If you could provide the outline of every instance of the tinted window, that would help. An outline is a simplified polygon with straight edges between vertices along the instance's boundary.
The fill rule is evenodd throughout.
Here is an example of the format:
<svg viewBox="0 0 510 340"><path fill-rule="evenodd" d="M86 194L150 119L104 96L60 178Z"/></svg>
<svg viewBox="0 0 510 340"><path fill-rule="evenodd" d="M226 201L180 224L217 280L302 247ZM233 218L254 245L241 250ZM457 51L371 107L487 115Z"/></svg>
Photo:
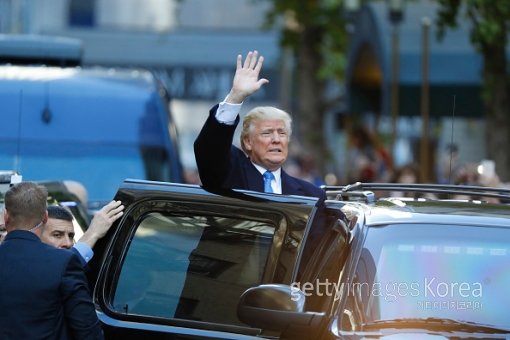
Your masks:
<svg viewBox="0 0 510 340"><path fill-rule="evenodd" d="M475 322L503 327L510 326L508 317L504 311L507 307L505 293L510 285L510 229L504 228L440 225L399 225L369 229L367 239L356 272L356 281L350 285L350 291L351 307L351 316L359 316L360 320L367 322L378 320L392 320L402 318L422 318L433 317Z"/></svg>
<svg viewBox="0 0 510 340"><path fill-rule="evenodd" d="M95 10L95 1L83 0L71 0L69 6L69 26L82 26L89 27L94 26L95 22L94 14Z"/></svg>
<svg viewBox="0 0 510 340"><path fill-rule="evenodd" d="M120 275L113 301L113 308L120 313L146 315L236 325L244 325L237 319L236 310L238 300L243 291L260 283L274 232L274 227L264 223L216 216L180 215L166 215L159 213L150 213L144 217L138 227L127 252Z"/></svg>

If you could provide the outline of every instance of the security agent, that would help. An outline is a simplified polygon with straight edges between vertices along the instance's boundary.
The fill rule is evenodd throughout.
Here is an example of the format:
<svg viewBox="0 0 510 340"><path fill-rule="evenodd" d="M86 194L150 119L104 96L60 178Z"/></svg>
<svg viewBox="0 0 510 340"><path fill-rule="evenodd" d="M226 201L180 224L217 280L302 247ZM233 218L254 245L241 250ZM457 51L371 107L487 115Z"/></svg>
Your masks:
<svg viewBox="0 0 510 340"><path fill-rule="evenodd" d="M98 240L104 236L115 221L122 216L124 207L120 201L111 201L95 214L88 228L80 239L75 244L74 239L75 234L73 222L73 217L70 211L64 207L60 206L48 206L48 221L34 231L44 243L51 245L57 248L71 249L77 252L80 256L84 265L90 261L94 254L92 249Z"/></svg>
<svg viewBox="0 0 510 340"><path fill-rule="evenodd" d="M47 192L45 188L32 182L24 182L13 185L6 193L4 214L5 223L8 234L0 246L0 277L2 277L2 288L0 292L0 310L5 312L0 319L0 339L10 339L48 338L55 339L103 339L103 333L89 292L86 278L79 257L72 252L65 252L43 243L32 231L47 221Z"/></svg>

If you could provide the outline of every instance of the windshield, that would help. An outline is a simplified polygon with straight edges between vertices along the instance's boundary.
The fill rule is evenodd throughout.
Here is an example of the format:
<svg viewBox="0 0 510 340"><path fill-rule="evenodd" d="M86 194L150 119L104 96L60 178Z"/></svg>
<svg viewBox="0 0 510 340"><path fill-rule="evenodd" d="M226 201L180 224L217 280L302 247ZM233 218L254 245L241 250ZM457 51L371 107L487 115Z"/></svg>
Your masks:
<svg viewBox="0 0 510 340"><path fill-rule="evenodd" d="M156 180L161 181L170 181L170 166L167 154L163 148L153 147L142 148L138 145L130 144L58 143L45 142L44 145L33 142L23 142L20 148L21 157L15 159L17 145L7 142L0 147L0 168L9 169L16 169L18 173L22 174L25 181L54 180L74 180L82 183L88 191L88 201L108 201L112 199L123 180L127 178Z"/></svg>
<svg viewBox="0 0 510 340"><path fill-rule="evenodd" d="M366 324L379 320L389 320L415 318L442 318L510 328L510 319L506 313L509 300L506 294L510 285L510 228L415 224L403 224L369 229L365 245L357 269L355 282L358 299L354 304L362 315L362 322Z"/></svg>

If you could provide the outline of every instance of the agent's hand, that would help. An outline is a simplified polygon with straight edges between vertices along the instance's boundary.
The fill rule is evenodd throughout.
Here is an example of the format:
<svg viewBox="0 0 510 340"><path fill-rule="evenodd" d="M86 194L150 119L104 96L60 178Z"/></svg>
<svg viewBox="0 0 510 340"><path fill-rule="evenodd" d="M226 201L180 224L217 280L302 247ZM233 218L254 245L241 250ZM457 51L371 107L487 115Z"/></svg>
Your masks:
<svg viewBox="0 0 510 340"><path fill-rule="evenodd" d="M96 242L106 234L113 223L119 218L123 215L123 211L124 207L121 203L121 201L111 201L95 214L93 218L89 227L80 239L79 241L87 243L92 249Z"/></svg>
<svg viewBox="0 0 510 340"><path fill-rule="evenodd" d="M237 55L237 63L236 72L233 81L233 86L229 94L226 99L226 102L236 104L242 103L247 97L255 92L265 84L269 82L267 79L263 78L259 79L259 74L263 65L264 57L262 56L259 57L257 51L250 51L247 55L243 65L241 55Z"/></svg>

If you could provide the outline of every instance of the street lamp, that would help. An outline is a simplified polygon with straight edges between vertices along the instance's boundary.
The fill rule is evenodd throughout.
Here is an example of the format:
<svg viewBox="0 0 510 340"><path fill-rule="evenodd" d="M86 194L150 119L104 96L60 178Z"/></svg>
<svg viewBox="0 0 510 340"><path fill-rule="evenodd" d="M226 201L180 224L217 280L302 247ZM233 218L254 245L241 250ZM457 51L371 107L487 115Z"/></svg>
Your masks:
<svg viewBox="0 0 510 340"><path fill-rule="evenodd" d="M346 28L348 33L351 34L354 30L354 26L353 22L355 17L359 10L361 5L361 1L359 0L345 0L344 3L344 14L347 24Z"/></svg>
<svg viewBox="0 0 510 340"><path fill-rule="evenodd" d="M397 136L397 126L399 114L399 25L403 18L403 5L404 0L387 0L389 20L392 24L392 28L391 51L392 55L391 80L391 113L392 125L391 148L391 152L394 153Z"/></svg>
<svg viewBox="0 0 510 340"><path fill-rule="evenodd" d="M389 19L392 24L398 24L402 21L403 17L403 10L404 0L387 0L388 5L388 9Z"/></svg>
<svg viewBox="0 0 510 340"><path fill-rule="evenodd" d="M430 99L429 82L429 34L431 23L431 21L427 16L422 19L422 75L421 98L422 135L420 145L420 176L421 182L426 182L430 181L430 172L429 145L429 125L430 107L429 103Z"/></svg>

